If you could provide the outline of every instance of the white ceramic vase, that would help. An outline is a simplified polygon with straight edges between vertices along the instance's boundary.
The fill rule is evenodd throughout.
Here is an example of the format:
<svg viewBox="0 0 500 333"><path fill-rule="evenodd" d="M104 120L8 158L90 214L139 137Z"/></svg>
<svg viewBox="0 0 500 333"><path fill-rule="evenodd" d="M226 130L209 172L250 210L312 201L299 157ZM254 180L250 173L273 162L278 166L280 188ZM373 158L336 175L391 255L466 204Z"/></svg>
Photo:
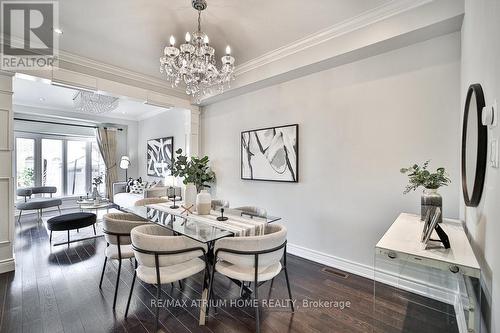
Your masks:
<svg viewBox="0 0 500 333"><path fill-rule="evenodd" d="M197 191L196 187L193 183L189 183L185 185L183 198L184 200L184 206L187 207L193 206L194 207L190 210L194 212L196 205Z"/></svg>
<svg viewBox="0 0 500 333"><path fill-rule="evenodd" d="M198 214L201 215L206 215L210 214L211 208L211 196L207 190L201 190L199 194L197 195L196 200L196 209Z"/></svg>

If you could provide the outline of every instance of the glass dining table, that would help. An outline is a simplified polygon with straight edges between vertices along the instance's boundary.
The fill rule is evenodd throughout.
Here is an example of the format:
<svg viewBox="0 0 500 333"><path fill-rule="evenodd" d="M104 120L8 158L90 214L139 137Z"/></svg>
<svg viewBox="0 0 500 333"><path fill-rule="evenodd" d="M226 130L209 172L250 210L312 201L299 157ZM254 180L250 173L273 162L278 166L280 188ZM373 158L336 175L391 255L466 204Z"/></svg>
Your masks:
<svg viewBox="0 0 500 333"><path fill-rule="evenodd" d="M236 209L224 208L222 214L222 207L217 207L211 211L210 215L198 215L195 213L187 214L188 212L182 208L182 203L180 203L181 208L169 208L170 203L164 203L160 209L157 205L121 207L119 209L124 212L133 214L150 222L170 230L176 235L182 235L207 245L208 251L207 253L211 266L215 265L214 259L214 247L215 241L225 237L232 237L236 236L235 232L225 227L225 223L218 224L216 217L223 216L227 217L229 222L233 220L239 222L246 221L249 223L259 223L263 224L275 222L282 218L267 215L263 216ZM237 280L230 279L241 288L243 297L248 297L252 294L252 290L242 282ZM208 288L209 282L206 278L204 284L201 303L205 304L208 297ZM204 326L206 315L203 305L200 312L199 324Z"/></svg>

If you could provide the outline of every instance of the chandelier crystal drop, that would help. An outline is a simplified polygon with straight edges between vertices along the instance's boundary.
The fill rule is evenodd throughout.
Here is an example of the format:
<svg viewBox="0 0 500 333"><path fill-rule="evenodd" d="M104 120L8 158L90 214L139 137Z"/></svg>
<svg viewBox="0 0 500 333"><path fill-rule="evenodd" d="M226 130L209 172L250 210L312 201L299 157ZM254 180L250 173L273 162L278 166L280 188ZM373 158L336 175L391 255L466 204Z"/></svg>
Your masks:
<svg viewBox="0 0 500 333"><path fill-rule="evenodd" d="M160 58L160 72L165 73L167 80L171 83L172 87L177 87L183 82L186 87L186 93L192 96L195 103L200 103L201 97L224 92L225 87L229 87L230 81L234 79L235 59L231 55L231 48L227 45L226 53L221 59L221 67L217 68L215 53L215 49L209 45L209 38L201 29L201 13L207 6L206 0L192 0L192 5L194 9L198 11L198 27L197 31L190 34L188 31L185 36L185 42L178 47L174 46L176 41L174 36L170 36L169 45L164 48L164 56Z"/></svg>
<svg viewBox="0 0 500 333"><path fill-rule="evenodd" d="M119 99L115 97L99 94L95 92L89 91L80 90L74 95L73 101L75 108L81 111L94 114L99 114L109 112L117 108L119 104Z"/></svg>

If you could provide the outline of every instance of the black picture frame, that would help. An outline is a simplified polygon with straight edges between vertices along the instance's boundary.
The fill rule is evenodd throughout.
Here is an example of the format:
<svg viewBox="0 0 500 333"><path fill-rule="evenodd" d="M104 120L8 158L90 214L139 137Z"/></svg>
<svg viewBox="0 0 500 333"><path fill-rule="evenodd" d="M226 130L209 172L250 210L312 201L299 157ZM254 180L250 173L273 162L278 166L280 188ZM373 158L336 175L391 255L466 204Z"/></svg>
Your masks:
<svg viewBox="0 0 500 333"><path fill-rule="evenodd" d="M150 169L152 161L152 155L156 153L152 151L150 143L153 142L158 142L158 143L166 141L170 141L171 143L169 150L170 157L170 161L166 161L168 164L167 171L172 169L173 164L174 144L174 136L167 136L169 137L164 137L153 139L147 140L146 152L147 166L147 175L153 177L164 178L166 173L165 168L161 173L157 172L157 168ZM165 162L164 160L161 162Z"/></svg>
<svg viewBox="0 0 500 333"><path fill-rule="evenodd" d="M271 182L294 183L298 183L299 179L299 124L289 124L287 125L275 126L242 131L240 137L240 176L242 180L268 181ZM295 127L295 144L294 149L296 158L295 161L295 165L292 167L289 166L289 170L292 170L293 177L289 180L267 178L263 178L245 177L244 174L243 154L244 140L244 134L275 129L284 128L286 127ZM286 152L286 146L285 149Z"/></svg>
<svg viewBox="0 0 500 333"><path fill-rule="evenodd" d="M462 134L461 167L462 191L465 205L471 207L477 207L480 203L483 191L485 179L487 160L488 141L487 126L482 125L481 118L482 110L485 105L485 100L483 90L480 84L470 84L467 94L464 111ZM476 167L475 172L473 189L468 189L467 184L466 164L467 158L466 154L467 148L467 132L470 130L477 130L478 135L477 146ZM475 95L476 105L477 129L468 129L468 123L470 104L473 94Z"/></svg>

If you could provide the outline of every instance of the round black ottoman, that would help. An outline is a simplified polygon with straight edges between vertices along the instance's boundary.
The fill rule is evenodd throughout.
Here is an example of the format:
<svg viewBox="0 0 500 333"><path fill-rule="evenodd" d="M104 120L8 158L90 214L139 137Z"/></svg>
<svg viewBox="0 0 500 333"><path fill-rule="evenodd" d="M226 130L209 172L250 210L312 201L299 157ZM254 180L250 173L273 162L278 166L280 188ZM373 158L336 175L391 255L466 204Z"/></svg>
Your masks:
<svg viewBox="0 0 500 333"><path fill-rule="evenodd" d="M96 214L92 213L82 212L65 214L51 218L47 222L47 227L50 231L50 243L52 239L52 231L67 231L68 237L67 243L70 244L70 240L69 231L71 230L84 228L92 225L94 228L94 235L96 235L95 225L96 221Z"/></svg>

